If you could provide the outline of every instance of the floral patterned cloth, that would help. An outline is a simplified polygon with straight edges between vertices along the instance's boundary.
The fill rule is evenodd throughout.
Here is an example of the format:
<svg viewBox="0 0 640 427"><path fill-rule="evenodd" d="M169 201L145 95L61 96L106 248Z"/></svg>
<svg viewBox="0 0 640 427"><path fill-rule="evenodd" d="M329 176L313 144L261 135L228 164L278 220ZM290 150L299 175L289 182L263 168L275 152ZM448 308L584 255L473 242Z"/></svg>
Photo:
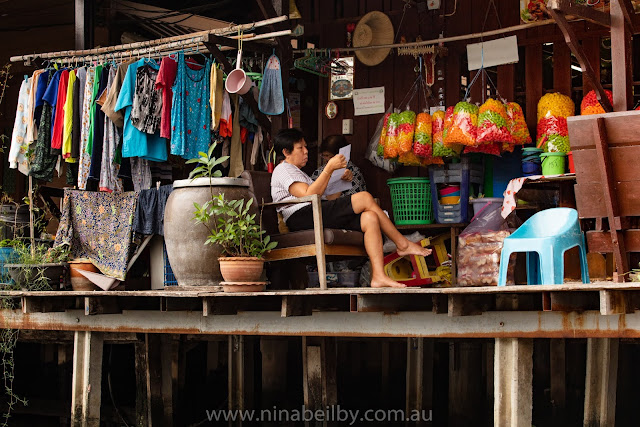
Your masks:
<svg viewBox="0 0 640 427"><path fill-rule="evenodd" d="M105 275L121 280L125 279L131 244L132 226L138 195L136 192L113 193L93 192L65 189L63 201L62 215L54 246L66 243L70 245L73 256L77 258L87 258Z"/></svg>

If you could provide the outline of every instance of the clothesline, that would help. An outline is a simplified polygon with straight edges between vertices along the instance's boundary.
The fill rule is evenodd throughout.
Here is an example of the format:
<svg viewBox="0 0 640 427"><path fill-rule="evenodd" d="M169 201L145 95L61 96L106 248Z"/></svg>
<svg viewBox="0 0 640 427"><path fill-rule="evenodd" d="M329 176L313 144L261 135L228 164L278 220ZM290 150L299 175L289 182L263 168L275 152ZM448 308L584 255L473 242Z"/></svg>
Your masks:
<svg viewBox="0 0 640 427"><path fill-rule="evenodd" d="M29 60L37 58L49 59L60 58L70 58L94 55L124 53L135 49L140 54L149 50L160 49L165 49L167 45L175 44L179 45L186 42L197 43L201 43L207 40L209 35L223 36L227 37L231 35L235 35L243 31L252 31L253 29L271 25L288 20L288 16L282 16L268 19L248 24L232 25L228 27L198 32L184 35L112 46L81 50L72 50L44 53L38 53L15 56L10 58L10 62L17 62ZM255 35L252 37L247 37L245 41L251 41L291 34L291 30L285 30L267 34Z"/></svg>

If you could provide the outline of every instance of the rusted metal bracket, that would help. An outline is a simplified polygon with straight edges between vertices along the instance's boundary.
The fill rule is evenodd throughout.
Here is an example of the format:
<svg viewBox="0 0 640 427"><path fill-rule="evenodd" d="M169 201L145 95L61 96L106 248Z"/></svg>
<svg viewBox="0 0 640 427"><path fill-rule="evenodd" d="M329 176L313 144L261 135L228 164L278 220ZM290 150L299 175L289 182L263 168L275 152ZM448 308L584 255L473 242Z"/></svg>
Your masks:
<svg viewBox="0 0 640 427"><path fill-rule="evenodd" d="M573 0L550 0L547 4L547 8L550 10L555 10L567 15L572 15L586 20L593 23L608 27L611 27L611 20L609 14L588 6L582 4L578 4Z"/></svg>
<svg viewBox="0 0 640 427"><path fill-rule="evenodd" d="M216 39L214 39L209 36L204 43L208 50L223 67L224 71L227 75L234 69L226 57L223 52L221 52L216 43ZM242 95L243 100L248 104L262 128L268 131L271 131L271 123L263 113L259 109L256 101L253 95L253 91L250 91L246 94Z"/></svg>
<svg viewBox="0 0 640 427"><path fill-rule="evenodd" d="M595 73L593 68L587 58L582 47L579 43L575 33L566 19L567 12L558 6L566 2L557 0L550 3L548 10L550 14L564 35L565 41L574 55L575 55L586 77L593 85L595 89L597 99L603 107L606 112L612 112L613 108L599 79L595 78ZM590 9L586 7L584 9Z"/></svg>

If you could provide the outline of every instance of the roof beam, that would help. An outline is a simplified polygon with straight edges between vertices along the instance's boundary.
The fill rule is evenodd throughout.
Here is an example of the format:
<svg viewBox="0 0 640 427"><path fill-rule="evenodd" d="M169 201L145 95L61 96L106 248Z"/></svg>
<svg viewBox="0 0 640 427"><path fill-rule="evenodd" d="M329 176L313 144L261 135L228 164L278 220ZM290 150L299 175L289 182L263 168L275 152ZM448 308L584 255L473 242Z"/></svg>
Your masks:
<svg viewBox="0 0 640 427"><path fill-rule="evenodd" d="M178 23L182 26L195 30L207 30L227 27L231 25L230 23L223 21L199 15L184 13L179 13L171 10L139 3L123 0L119 0L115 2L117 11L126 15L146 19L150 19L157 22L162 22L170 24L176 24Z"/></svg>
<svg viewBox="0 0 640 427"><path fill-rule="evenodd" d="M603 107L606 112L612 112L613 108L599 79L596 79L594 70L589 61L573 30L566 19L564 11L552 7L548 9L552 17L564 35L565 41L577 59L585 76L593 85L595 89L597 99ZM559 2L557 0L553 3Z"/></svg>
<svg viewBox="0 0 640 427"><path fill-rule="evenodd" d="M628 25L633 29L634 27L633 17L635 14L635 10L631 0L619 0L620 7L622 11L624 18ZM616 1L618 0L613 0Z"/></svg>
<svg viewBox="0 0 640 427"><path fill-rule="evenodd" d="M560 11L566 15L572 15L586 20L590 22L608 27L611 25L611 20L609 14L588 6L578 4L573 0L550 0L547 4L547 8L550 10Z"/></svg>

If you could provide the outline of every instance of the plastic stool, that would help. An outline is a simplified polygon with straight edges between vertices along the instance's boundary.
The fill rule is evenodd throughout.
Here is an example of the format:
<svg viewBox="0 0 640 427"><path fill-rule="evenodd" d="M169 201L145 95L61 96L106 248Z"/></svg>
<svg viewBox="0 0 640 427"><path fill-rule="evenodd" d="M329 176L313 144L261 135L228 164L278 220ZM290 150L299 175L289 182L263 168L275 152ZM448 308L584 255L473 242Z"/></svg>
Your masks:
<svg viewBox="0 0 640 427"><path fill-rule="evenodd" d="M568 208L553 208L536 213L523 224L510 236L504 239L501 257L498 286L505 286L509 259L512 253L527 252L527 279L528 285L541 284L547 285L564 283L564 252L569 249L578 246L580 250L581 275L583 283L590 283L589 279L584 236L580 229L577 210Z"/></svg>

